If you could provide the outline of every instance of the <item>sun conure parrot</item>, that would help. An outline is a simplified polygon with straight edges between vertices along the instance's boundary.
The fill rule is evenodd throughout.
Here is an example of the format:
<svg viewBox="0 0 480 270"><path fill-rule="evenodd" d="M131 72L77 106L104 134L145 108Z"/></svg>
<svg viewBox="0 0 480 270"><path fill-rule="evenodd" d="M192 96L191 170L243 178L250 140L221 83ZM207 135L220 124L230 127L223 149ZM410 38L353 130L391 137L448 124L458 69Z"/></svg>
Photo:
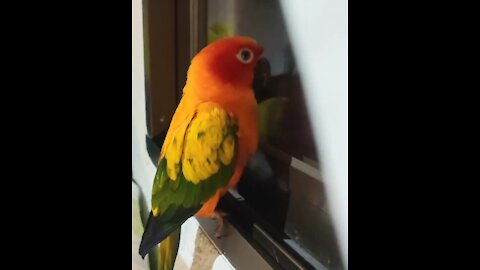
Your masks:
<svg viewBox="0 0 480 270"><path fill-rule="evenodd" d="M263 48L254 40L248 37L232 37L219 39L202 49L192 60L187 75L187 81L183 91L183 95L170 124L161 152L152 190L152 209L140 245L139 253L144 258L149 251L159 243L160 269L173 269L179 243L181 225L192 215L217 218L217 235L221 232L222 215L215 211L218 201L228 190L236 185L249 158L256 151L258 142L257 105L252 86L255 65L263 52Z"/></svg>

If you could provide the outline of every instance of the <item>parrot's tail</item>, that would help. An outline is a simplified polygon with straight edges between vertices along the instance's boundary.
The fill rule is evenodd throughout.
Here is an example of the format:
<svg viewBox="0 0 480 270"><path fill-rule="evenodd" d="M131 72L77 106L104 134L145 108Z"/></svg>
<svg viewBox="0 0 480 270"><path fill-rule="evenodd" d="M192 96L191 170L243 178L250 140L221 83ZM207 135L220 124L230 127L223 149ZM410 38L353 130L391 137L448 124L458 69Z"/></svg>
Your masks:
<svg viewBox="0 0 480 270"><path fill-rule="evenodd" d="M139 249L139 253L143 258L159 244L161 243L163 245L164 242L169 242L168 239L177 232L179 239L179 232L181 224L174 224L163 222L163 218L160 216L153 216L151 211L142 237Z"/></svg>
<svg viewBox="0 0 480 270"><path fill-rule="evenodd" d="M157 246L151 249L149 253L149 261L150 269L155 270L173 270L177 255L179 246L180 234L181 229L179 228L174 231L168 236Z"/></svg>
<svg viewBox="0 0 480 270"><path fill-rule="evenodd" d="M158 267L154 267L160 270L172 270L174 265L179 245L181 225L189 217L199 210L199 206L192 208L182 208L177 212L178 208L170 213L168 210L161 216L153 216L151 211L142 237L139 249L139 254L144 258L150 251L149 261L155 261L159 255L158 262ZM160 248L156 250L156 246L160 243ZM174 222L168 222L173 217ZM176 215L180 216L178 219Z"/></svg>
<svg viewBox="0 0 480 270"><path fill-rule="evenodd" d="M160 270L173 270L179 246L181 226L167 231L162 230L158 230L158 228L152 228L156 222L152 221L156 218L150 215L144 235L143 235L139 250L140 255L144 258L148 254L150 254L149 259L151 269ZM160 241L160 247L156 247Z"/></svg>
<svg viewBox="0 0 480 270"><path fill-rule="evenodd" d="M173 270L179 246L180 237L180 233L181 229L179 228L173 232L165 239L161 242L159 252L160 256L158 266L158 270Z"/></svg>

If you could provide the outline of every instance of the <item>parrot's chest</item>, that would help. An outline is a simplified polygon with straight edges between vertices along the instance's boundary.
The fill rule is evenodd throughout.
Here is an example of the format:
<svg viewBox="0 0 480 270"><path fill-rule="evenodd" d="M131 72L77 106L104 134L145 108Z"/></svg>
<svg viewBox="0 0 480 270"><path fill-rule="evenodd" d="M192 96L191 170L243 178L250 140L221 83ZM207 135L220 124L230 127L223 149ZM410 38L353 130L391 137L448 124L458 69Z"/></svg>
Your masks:
<svg viewBox="0 0 480 270"><path fill-rule="evenodd" d="M246 147L247 152L250 154L254 153L256 151L258 142L258 130L257 107L256 100L253 98L248 98L250 99L237 100L235 106L230 107L231 110L226 109L237 119L239 128L239 133L240 147Z"/></svg>

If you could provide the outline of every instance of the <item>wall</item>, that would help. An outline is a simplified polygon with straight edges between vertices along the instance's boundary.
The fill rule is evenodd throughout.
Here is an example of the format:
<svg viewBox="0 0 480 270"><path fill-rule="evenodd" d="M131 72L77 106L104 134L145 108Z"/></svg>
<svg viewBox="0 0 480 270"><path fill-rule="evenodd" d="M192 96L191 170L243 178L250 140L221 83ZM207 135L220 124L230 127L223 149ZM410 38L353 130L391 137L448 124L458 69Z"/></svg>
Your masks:
<svg viewBox="0 0 480 270"><path fill-rule="evenodd" d="M281 0L282 6L287 24L288 30L304 86L309 114L315 116L312 122L318 148L323 161L324 175L323 175L332 215L345 265L348 269L348 64L348 41L347 37L348 27L347 15L348 11L347 0L315 0L295 1Z"/></svg>

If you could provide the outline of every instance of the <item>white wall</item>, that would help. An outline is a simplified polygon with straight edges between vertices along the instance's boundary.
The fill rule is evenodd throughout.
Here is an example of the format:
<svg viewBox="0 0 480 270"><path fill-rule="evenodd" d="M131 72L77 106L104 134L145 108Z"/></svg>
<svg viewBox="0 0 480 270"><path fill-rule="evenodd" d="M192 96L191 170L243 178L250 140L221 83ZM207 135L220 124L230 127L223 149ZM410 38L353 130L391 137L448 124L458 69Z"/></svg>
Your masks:
<svg viewBox="0 0 480 270"><path fill-rule="evenodd" d="M155 171L155 167L150 160L146 149L145 136L147 132L146 126L145 97L144 69L143 32L142 0L132 0L132 162L133 178L139 183L145 194L151 194L151 187ZM145 196L149 204L150 202L150 196Z"/></svg>
<svg viewBox="0 0 480 270"><path fill-rule="evenodd" d="M312 117L312 124L323 164L324 172L324 179L332 215L345 265L348 267L348 99L347 30L348 25L347 18L347 0L311 0L297 1L281 0L289 34L304 86L309 113Z"/></svg>

